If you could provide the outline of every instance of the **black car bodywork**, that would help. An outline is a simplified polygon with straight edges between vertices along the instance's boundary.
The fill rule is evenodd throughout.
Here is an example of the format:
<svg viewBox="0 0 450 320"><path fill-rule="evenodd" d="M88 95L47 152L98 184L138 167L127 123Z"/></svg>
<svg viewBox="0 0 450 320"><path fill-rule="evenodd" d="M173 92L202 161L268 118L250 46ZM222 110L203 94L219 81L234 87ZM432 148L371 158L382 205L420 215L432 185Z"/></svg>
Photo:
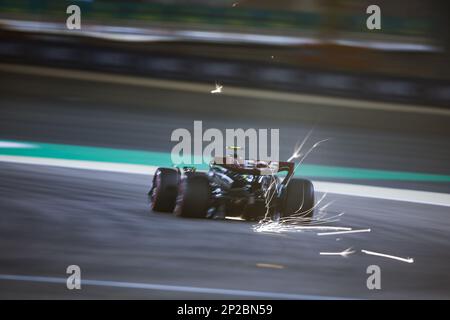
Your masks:
<svg viewBox="0 0 450 320"><path fill-rule="evenodd" d="M214 158L210 164L208 172L198 172L194 167L172 168L158 168L155 173L152 186L148 194L153 211L172 212L179 216L197 218L230 216L241 217L247 220L255 220L263 218L281 218L291 216L295 216L306 222L312 218L314 209L314 189L310 180L294 178L295 162L269 162L254 160L243 160L236 157Z"/></svg>

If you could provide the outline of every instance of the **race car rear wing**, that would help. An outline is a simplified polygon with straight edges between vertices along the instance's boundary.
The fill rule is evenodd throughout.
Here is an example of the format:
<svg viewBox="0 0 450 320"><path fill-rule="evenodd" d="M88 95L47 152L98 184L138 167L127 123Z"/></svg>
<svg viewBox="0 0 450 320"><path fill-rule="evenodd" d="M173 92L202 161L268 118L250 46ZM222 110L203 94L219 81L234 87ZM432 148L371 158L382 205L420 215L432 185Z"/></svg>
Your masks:
<svg viewBox="0 0 450 320"><path fill-rule="evenodd" d="M274 175L281 172L286 172L287 174L285 178L282 183L287 182L293 176L295 167L295 162L281 161L278 162L274 161L250 160L246 160L237 158L232 158L232 161L230 161L230 157L215 157L211 164L221 166L228 170L232 171L239 174L248 175ZM264 165L259 165L264 162Z"/></svg>

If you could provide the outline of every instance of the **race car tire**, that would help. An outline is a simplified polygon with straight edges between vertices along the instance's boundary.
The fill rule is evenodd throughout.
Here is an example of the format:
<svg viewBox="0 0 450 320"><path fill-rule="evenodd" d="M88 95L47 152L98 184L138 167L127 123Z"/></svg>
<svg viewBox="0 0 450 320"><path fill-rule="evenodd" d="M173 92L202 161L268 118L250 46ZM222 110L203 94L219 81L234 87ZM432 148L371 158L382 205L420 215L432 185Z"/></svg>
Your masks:
<svg viewBox="0 0 450 320"><path fill-rule="evenodd" d="M305 221L302 222L309 222L313 216L314 212L314 188L312 182L308 180L304 179L291 179L288 184L285 190L282 199L282 203L280 213L281 218L290 216L294 215Z"/></svg>
<svg viewBox="0 0 450 320"><path fill-rule="evenodd" d="M182 181L176 203L175 212L176 216L191 218L206 218L210 204L211 192L207 175L202 173L195 173L191 174Z"/></svg>
<svg viewBox="0 0 450 320"><path fill-rule="evenodd" d="M150 200L150 204L153 211L162 212L173 212L176 204L176 200L178 192L179 174L177 170L170 168L158 168L155 173L153 180L153 184L152 188L149 193Z"/></svg>

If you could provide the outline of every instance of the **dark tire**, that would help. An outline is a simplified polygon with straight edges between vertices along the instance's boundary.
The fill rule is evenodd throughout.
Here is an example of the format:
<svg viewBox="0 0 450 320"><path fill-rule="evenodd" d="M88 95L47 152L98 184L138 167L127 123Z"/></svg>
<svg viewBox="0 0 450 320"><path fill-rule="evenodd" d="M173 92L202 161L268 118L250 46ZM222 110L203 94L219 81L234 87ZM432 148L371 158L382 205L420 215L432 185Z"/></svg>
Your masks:
<svg viewBox="0 0 450 320"><path fill-rule="evenodd" d="M314 188L312 182L308 180L304 179L291 179L288 184L284 191L284 195L281 200L282 200L280 213L280 217L286 217L290 216L295 215L301 218L306 218L306 222L312 218L314 213Z"/></svg>
<svg viewBox="0 0 450 320"><path fill-rule="evenodd" d="M175 212L176 216L191 218L206 218L210 204L211 198L211 192L209 184L209 180L205 173L195 173L191 174L182 181L179 194L177 198L177 202Z"/></svg>
<svg viewBox="0 0 450 320"><path fill-rule="evenodd" d="M177 170L170 168L158 168L154 175L152 188L149 193L151 207L153 211L164 212L173 212L176 204L176 200L178 192L179 174Z"/></svg>

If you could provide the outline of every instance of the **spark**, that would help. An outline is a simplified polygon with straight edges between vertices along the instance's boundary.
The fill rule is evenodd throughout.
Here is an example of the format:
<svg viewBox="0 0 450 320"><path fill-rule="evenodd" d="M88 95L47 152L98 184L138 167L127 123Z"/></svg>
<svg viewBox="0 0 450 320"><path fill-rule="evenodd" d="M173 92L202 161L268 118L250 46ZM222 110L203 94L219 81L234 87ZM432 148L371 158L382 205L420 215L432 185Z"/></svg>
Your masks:
<svg viewBox="0 0 450 320"><path fill-rule="evenodd" d="M287 217L271 217L272 200L275 198L277 188L280 182L275 175L275 172L271 172L271 181L264 195L265 199L265 206L266 210L264 218L255 226L252 227L255 232L273 232L277 233L293 231L301 231L306 229L295 224L303 224L307 223L311 225L323 224L327 222L334 222L339 220L338 218L344 214L343 212L331 217L325 217L326 214L325 209L331 205L333 201L330 202L319 209L319 213L317 218L308 217L309 213L317 208L327 195L326 192L313 207L307 210L302 210L305 201L304 196L304 192L302 192L302 201L297 210L291 215ZM300 158L300 161L295 166L293 171L295 172L298 167L314 149L322 143L331 139L326 139L318 141L309 149L304 153L301 152L305 144L314 130L314 126L304 138L300 144L298 141L291 156L287 161L291 161ZM289 183L293 176L293 173L286 183L286 187Z"/></svg>
<svg viewBox="0 0 450 320"><path fill-rule="evenodd" d="M331 140L331 138L327 138L322 140L321 140L315 143L302 157L300 161L297 165L297 166L301 164L312 151L317 147L324 142Z"/></svg>
<svg viewBox="0 0 450 320"><path fill-rule="evenodd" d="M361 252L362 252L369 255L379 256L388 258L392 259L397 260L408 263L413 263L415 259L411 258L404 258L396 256L380 253L375 252L366 250L361 250Z"/></svg>
<svg viewBox="0 0 450 320"><path fill-rule="evenodd" d="M253 227L253 231L260 233L273 233L292 232L315 231L340 231L351 230L351 228L344 227L322 226L307 226L283 223L283 222L268 221L266 222L259 223Z"/></svg>
<svg viewBox="0 0 450 320"><path fill-rule="evenodd" d="M222 91L223 86L217 83L216 83L215 87L217 88L213 90L211 90L211 92L212 94L219 93L223 92Z"/></svg>
<svg viewBox="0 0 450 320"><path fill-rule="evenodd" d="M294 151L292 155L287 161L289 162L293 160L294 159L299 158L302 154L301 155L301 150L306 142L309 138L314 130L314 128L313 128L309 130L309 131L299 146L298 143L297 143L294 149Z"/></svg>
<svg viewBox="0 0 450 320"><path fill-rule="evenodd" d="M298 216L298 214L283 218L280 220L284 223L290 222L291 224L308 222L308 225L321 225L325 223L336 222L340 220L339 218L346 212L342 212L338 214L328 217L326 217L324 212L319 211L319 215L316 216L318 217L312 218L307 218L300 216Z"/></svg>
<svg viewBox="0 0 450 320"><path fill-rule="evenodd" d="M299 208L300 209L297 209L291 217L297 215L295 214L300 214L298 215L303 216L309 213L313 210L324 200L327 195L327 193L323 194L323 195L311 209L304 211L299 213L299 212L302 208L304 203L304 187L302 192L302 194L303 192L302 203Z"/></svg>
<svg viewBox="0 0 450 320"><path fill-rule="evenodd" d="M327 217L328 212L324 210L324 209L329 207L334 201L329 202L320 208L319 207L317 217L310 218L304 216L310 212L308 211L297 213L287 217L282 217L274 220L269 216L270 200L271 197L266 197L266 217L260 221L255 225L252 228L254 232L270 233L274 234L298 232L311 231L349 231L353 228L345 227L326 226L325 224L339 221L339 218L346 212L334 213ZM325 198L326 194L324 194L311 210L315 210Z"/></svg>
<svg viewBox="0 0 450 320"><path fill-rule="evenodd" d="M326 235L332 235L345 234L356 233L371 232L371 229L359 229L361 230L356 230L342 231L330 232L318 233L317 235L321 236Z"/></svg>
<svg viewBox="0 0 450 320"><path fill-rule="evenodd" d="M329 218L333 219L333 218L342 216L345 213L343 212L342 212L333 217L327 218L326 217L327 212L326 209L330 206L336 201L334 200L332 201L331 201L319 208L318 209L317 211L315 220L317 221L321 221L331 219Z"/></svg>
<svg viewBox="0 0 450 320"><path fill-rule="evenodd" d="M324 211L336 201L337 200L333 200L331 201L320 208L319 207L319 212L323 212Z"/></svg>
<svg viewBox="0 0 450 320"><path fill-rule="evenodd" d="M316 215L316 216L312 222L314 224L319 224L326 222L330 222L339 221L341 216L342 216L346 213L345 212L341 212L332 216L325 216L329 213L326 211L322 211L324 210L319 209L317 214Z"/></svg>
<svg viewBox="0 0 450 320"><path fill-rule="evenodd" d="M320 255L338 255L346 258L347 257L351 254L355 253L355 251L350 247L341 252L320 252Z"/></svg>
<svg viewBox="0 0 450 320"><path fill-rule="evenodd" d="M267 221L269 219L270 211L270 206L273 199L276 193L277 188L280 182L279 181L275 175L275 171L272 171L270 176L271 178L271 182L265 193L264 198L265 196L265 206L266 210L265 215L263 221Z"/></svg>
<svg viewBox="0 0 450 320"><path fill-rule="evenodd" d="M311 130L301 144L294 153L288 160L288 162L293 159L301 157L300 161L298 162L294 168L294 172L296 171L298 167L302 164L309 154L317 147L324 142L331 140L333 138L329 138L321 140L317 142L304 154L300 153L301 149L302 149L303 145L310 134L311 134L312 130ZM293 174L289 179L288 183L293 176Z"/></svg>
<svg viewBox="0 0 450 320"><path fill-rule="evenodd" d="M246 220L240 217L226 216L225 218L226 220L239 221L244 221Z"/></svg>

